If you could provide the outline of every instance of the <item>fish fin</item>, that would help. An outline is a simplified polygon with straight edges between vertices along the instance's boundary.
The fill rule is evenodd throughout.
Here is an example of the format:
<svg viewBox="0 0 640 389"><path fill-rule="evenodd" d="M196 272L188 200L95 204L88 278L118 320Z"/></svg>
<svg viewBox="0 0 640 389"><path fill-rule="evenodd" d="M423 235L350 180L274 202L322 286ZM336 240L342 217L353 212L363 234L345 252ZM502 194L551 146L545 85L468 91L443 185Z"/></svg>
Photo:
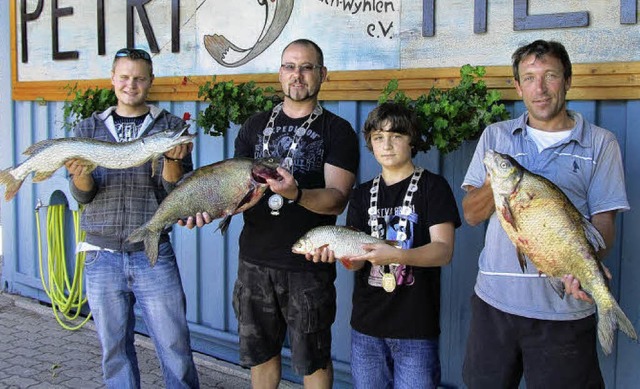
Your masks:
<svg viewBox="0 0 640 389"><path fill-rule="evenodd" d="M52 171L39 171L35 172L33 177L32 182L41 182L51 177L55 171L56 170Z"/></svg>
<svg viewBox="0 0 640 389"><path fill-rule="evenodd" d="M582 219L582 226L585 233L586 237L589 242L594 248L597 251L607 248L604 239L601 234L597 229L588 219L583 216Z"/></svg>
<svg viewBox="0 0 640 389"><path fill-rule="evenodd" d="M548 276L547 278L549 283L549 284L558 295L561 299L564 299L565 291L564 286L564 282L560 278Z"/></svg>
<svg viewBox="0 0 640 389"><path fill-rule="evenodd" d="M144 225L139 227L130 233L126 240L126 241L130 243L134 243L139 242L144 240L146 236L149 232L147 231L146 224Z"/></svg>
<svg viewBox="0 0 640 389"><path fill-rule="evenodd" d="M519 250L517 250L517 255L520 266L523 273L525 273L525 272L527 268L527 263L525 254L524 254Z"/></svg>
<svg viewBox="0 0 640 389"><path fill-rule="evenodd" d="M51 139L47 139L38 142L28 147L22 154L28 156L32 156L60 141L61 140Z"/></svg>
<svg viewBox="0 0 640 389"><path fill-rule="evenodd" d="M147 224L140 226L136 229L127 237L126 241L132 243L144 241L145 247L145 252L147 256L152 267L156 264L158 256L158 249L160 237L160 232L155 233L147 228Z"/></svg>
<svg viewBox="0 0 640 389"><path fill-rule="evenodd" d="M637 342L637 334L632 324L612 296L610 296L613 304L610 309L606 310L601 309L598 305L598 338L603 351L607 355L612 352L614 339L615 329L618 328L633 340Z"/></svg>
<svg viewBox="0 0 640 389"><path fill-rule="evenodd" d="M218 228L221 232L221 234L224 234L227 230L229 226L233 215L228 215L219 223Z"/></svg>
<svg viewBox="0 0 640 389"><path fill-rule="evenodd" d="M151 171L152 169L151 176L154 177L157 170L159 170L159 158L155 157L151 159Z"/></svg>
<svg viewBox="0 0 640 389"><path fill-rule="evenodd" d="M7 169L0 171L0 184L5 185L5 200L9 201L14 198L21 186L24 180L19 180L14 178L14 176L9 172L13 169L8 168Z"/></svg>
<svg viewBox="0 0 640 389"><path fill-rule="evenodd" d="M151 267L154 267L157 261L158 257L159 245L160 233L148 233L144 240L145 248L145 252L149 260Z"/></svg>
<svg viewBox="0 0 640 389"><path fill-rule="evenodd" d="M503 198L502 215L505 221L511 225L514 229L516 232L518 229L509 204L506 198Z"/></svg>

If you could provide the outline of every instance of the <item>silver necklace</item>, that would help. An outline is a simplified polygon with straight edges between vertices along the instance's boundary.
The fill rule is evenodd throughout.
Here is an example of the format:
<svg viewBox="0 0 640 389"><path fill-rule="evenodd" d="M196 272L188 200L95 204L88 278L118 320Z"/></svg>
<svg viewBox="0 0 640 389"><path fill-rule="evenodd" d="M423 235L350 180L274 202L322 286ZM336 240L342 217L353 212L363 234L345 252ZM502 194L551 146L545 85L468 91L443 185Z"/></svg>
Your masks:
<svg viewBox="0 0 640 389"><path fill-rule="evenodd" d="M417 184L424 170L422 167L416 167L411 178L409 185L405 194L400 212L400 219L396 239L402 242L407 239L407 234L406 230L408 221L408 217L412 211L411 205L413 196L418 188ZM371 236L384 240L383 226L378 223L378 209L377 205L378 199L379 186L381 174L374 178L370 192L370 206L368 209L369 219L368 223L371 228ZM393 264L382 267L382 286L385 291L392 292L396 287L395 272L391 270L399 265L397 264Z"/></svg>
<svg viewBox="0 0 640 389"><path fill-rule="evenodd" d="M307 120L302 125L296 129L295 134L286 156L283 161L282 167L293 173L293 156L301 138L306 134L311 124L323 113L323 109L318 102ZM276 118L281 111L283 106L283 102L274 107L268 122L263 132L262 155L264 157L270 157L269 146L269 141L274 131L275 121ZM271 215L277 216L284 203L283 197L279 194L273 194L268 201L268 205L271 210Z"/></svg>

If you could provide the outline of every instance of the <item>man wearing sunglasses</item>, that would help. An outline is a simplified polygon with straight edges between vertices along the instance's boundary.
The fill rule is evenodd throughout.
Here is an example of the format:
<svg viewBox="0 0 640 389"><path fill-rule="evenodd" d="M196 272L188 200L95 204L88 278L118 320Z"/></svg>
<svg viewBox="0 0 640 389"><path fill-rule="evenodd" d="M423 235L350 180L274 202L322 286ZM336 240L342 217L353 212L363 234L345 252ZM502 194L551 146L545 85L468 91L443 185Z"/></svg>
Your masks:
<svg viewBox="0 0 640 389"><path fill-rule="evenodd" d="M190 336L185 315L186 309L185 297L174 253L167 231L161 235L158 262L152 268L144 251L144 243L127 243L126 239L132 231L151 218L159 205L183 174L193 169L191 154L193 145L189 143L169 150L160 161L160 174L152 175L152 162L133 168L115 170L98 167L94 169L78 158L65 164L71 176L71 191L77 202L85 206L80 225L86 233L86 240L78 245L79 250L86 251L85 271L87 295L102 348L102 365L105 384L110 388L140 388L140 377L134 344L134 331L135 319L133 305L137 302L156 349L167 388L197 388L199 384L190 346ZM114 142L128 141L168 129L180 128L184 125L183 120L163 109L147 104L146 99L154 79L151 56L144 50L124 48L116 52L111 71L111 81L118 101L117 105L82 121L75 127L75 136Z"/></svg>

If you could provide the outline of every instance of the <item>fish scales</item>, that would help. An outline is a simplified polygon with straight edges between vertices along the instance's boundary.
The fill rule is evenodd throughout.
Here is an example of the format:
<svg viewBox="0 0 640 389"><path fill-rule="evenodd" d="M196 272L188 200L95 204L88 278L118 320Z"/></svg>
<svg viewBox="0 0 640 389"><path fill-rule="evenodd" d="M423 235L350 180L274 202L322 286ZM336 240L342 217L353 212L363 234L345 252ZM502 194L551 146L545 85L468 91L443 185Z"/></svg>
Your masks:
<svg viewBox="0 0 640 389"><path fill-rule="evenodd" d="M256 160L245 158L232 158L196 169L191 174L184 177L162 202L150 220L142 226L132 232L128 238L130 242L144 241L146 252L153 266L157 260L159 239L162 231L175 223L180 219L184 219L199 212L207 212L212 219L225 218L218 226L224 234L232 215L242 212L256 204L267 189L266 178L280 178L276 170L281 160L277 158L267 158Z"/></svg>
<svg viewBox="0 0 640 389"><path fill-rule="evenodd" d="M637 340L637 335L633 326L622 310L609 290L596 251L605 246L602 237L592 224L578 211L561 189L545 178L530 172L521 166L510 156L490 150L485 154L484 163L488 170L498 217L503 228L516 247L522 269L527 266L523 256L527 256L540 272L547 275L552 286L562 297L563 287L561 277L567 274L571 274L580 281L582 289L592 296L596 304L598 315L598 337L604 352L608 354L612 351L615 328L618 327L633 340Z"/></svg>
<svg viewBox="0 0 640 389"><path fill-rule="evenodd" d="M295 243L292 248L292 252L302 254L313 253L314 250L325 246L334 252L334 258L339 259L348 258L357 256L367 253L361 246L365 244L386 243L396 247L401 248L400 242L379 239L365 233L352 228L343 226L330 225L317 227L310 230Z"/></svg>
<svg viewBox="0 0 640 389"><path fill-rule="evenodd" d="M29 147L23 154L29 156L26 160L15 167L0 171L0 184L6 185L5 198L8 202L16 195L23 182L30 173L34 173L33 182L40 182L47 179L67 161L78 158L89 162L95 166L100 166L111 169L123 169L141 165L152 159L157 159L165 152L178 145L191 142L196 134L183 134L189 126L185 126L179 129L172 129L159 132L133 141L116 143L86 138L77 137L43 140Z"/></svg>

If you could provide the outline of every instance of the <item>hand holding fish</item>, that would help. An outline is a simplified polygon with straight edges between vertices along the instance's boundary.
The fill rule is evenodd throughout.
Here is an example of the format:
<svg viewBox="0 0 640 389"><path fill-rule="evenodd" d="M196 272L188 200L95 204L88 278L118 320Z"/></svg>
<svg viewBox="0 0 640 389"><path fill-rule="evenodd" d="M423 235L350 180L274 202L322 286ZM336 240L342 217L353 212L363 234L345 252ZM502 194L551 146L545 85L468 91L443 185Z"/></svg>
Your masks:
<svg viewBox="0 0 640 389"><path fill-rule="evenodd" d="M199 212L194 216L189 216L186 220L180 219L176 223L181 226L186 226L188 229L192 229L196 226L200 228L207 224L211 223L213 220L210 215L206 212Z"/></svg>
<svg viewBox="0 0 640 389"><path fill-rule="evenodd" d="M91 191L94 185L94 181L91 172L98 166L88 161L81 159L74 158L68 161L64 164L69 173L72 177L73 182L76 187L80 190L87 192Z"/></svg>
<svg viewBox="0 0 640 389"><path fill-rule="evenodd" d="M67 160L64 164L70 175L77 176L86 176L90 175L97 166L88 161L77 158Z"/></svg>
<svg viewBox="0 0 640 389"><path fill-rule="evenodd" d="M327 246L323 247L315 248L311 253L305 253L305 258L309 261L315 262L316 263L320 262L327 263L335 263L336 260L334 251Z"/></svg>
<svg viewBox="0 0 640 389"><path fill-rule="evenodd" d="M193 149L193 141L185 144L181 144L176 146L164 153L164 158L171 160L181 160L191 153Z"/></svg>
<svg viewBox="0 0 640 389"><path fill-rule="evenodd" d="M568 274L561 277L564 284L565 293L570 294L576 299L592 303L595 301L581 288L579 280L572 275ZM608 280L612 280L612 275L609 269L603 264L601 264L604 274Z"/></svg>
<svg viewBox="0 0 640 389"><path fill-rule="evenodd" d="M281 178L267 178L266 182L269 186L271 191L282 196L286 199L291 200L295 199L298 194L299 189L296 181L291 173L286 169L282 167L278 167L277 171Z"/></svg>
<svg viewBox="0 0 640 389"><path fill-rule="evenodd" d="M369 261L374 265L378 265L382 266L394 263L398 263L398 255L400 254L397 248L385 243L374 243L372 244L363 244L362 249L366 251L366 253L349 258L352 263L364 263L364 261Z"/></svg>

